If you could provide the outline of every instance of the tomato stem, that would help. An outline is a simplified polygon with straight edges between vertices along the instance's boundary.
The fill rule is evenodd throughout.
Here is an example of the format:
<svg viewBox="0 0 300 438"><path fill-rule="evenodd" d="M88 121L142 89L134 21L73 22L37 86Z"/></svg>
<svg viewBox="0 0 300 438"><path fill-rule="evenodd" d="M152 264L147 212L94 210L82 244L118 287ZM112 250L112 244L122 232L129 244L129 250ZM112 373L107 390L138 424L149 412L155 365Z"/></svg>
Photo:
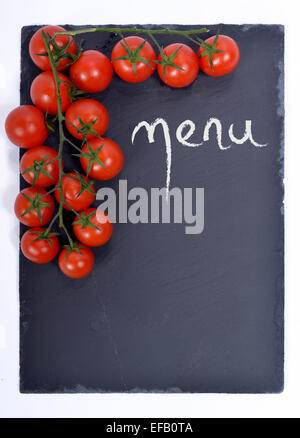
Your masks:
<svg viewBox="0 0 300 438"><path fill-rule="evenodd" d="M205 28L198 29L184 30L174 30L166 28L164 29L145 29L134 27L129 28L105 27L100 28L88 28L69 31L60 31L55 33L55 35L68 35L73 36L86 33L99 32L108 32L115 33L119 34L123 32L128 33L150 34L181 35L183 36L191 34L199 34L209 32L209 30Z"/></svg>
<svg viewBox="0 0 300 438"><path fill-rule="evenodd" d="M60 190L60 199L58 213L54 217L50 224L51 227L58 216L59 220L59 227L63 229L68 239L71 246L74 244L72 239L69 234L63 220L63 211L64 197L62 184L63 174L63 167L62 156L65 137L63 126L64 117L62 111L61 103L60 86L60 80L57 73L56 64L51 50L49 41L44 31L42 31L42 37L46 48L50 63L53 74L56 89L57 107L57 116L59 131L59 148L58 152L59 174L59 178L58 183L55 188Z"/></svg>

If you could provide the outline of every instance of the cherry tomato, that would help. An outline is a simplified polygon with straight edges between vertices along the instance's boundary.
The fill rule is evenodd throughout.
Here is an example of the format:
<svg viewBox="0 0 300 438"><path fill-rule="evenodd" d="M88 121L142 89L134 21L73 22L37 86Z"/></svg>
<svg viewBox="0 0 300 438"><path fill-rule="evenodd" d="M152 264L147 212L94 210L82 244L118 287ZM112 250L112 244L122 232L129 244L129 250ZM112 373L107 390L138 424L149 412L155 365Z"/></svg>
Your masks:
<svg viewBox="0 0 300 438"><path fill-rule="evenodd" d="M88 208L93 202L95 198L95 191L94 187L89 179L85 176L75 172L71 172L63 176L62 183L63 195L65 200L69 205L65 204L64 202L63 207L70 211L72 207L75 211L79 211ZM56 199L59 204L60 201L60 190L57 188L54 193Z"/></svg>
<svg viewBox="0 0 300 438"><path fill-rule="evenodd" d="M44 189L40 188L33 187L29 187L22 190L17 196L14 207L15 213L20 222L30 227L38 227L43 225L50 221L53 215L54 211L54 201L51 195L47 193Z"/></svg>
<svg viewBox="0 0 300 438"><path fill-rule="evenodd" d="M74 233L80 242L88 246L96 247L105 244L111 237L113 229L113 226L107 214L98 208L99 209L91 208L86 209L80 213L80 218L77 216L73 224L73 229ZM96 226L98 228L94 228L92 225Z"/></svg>
<svg viewBox="0 0 300 438"><path fill-rule="evenodd" d="M109 117L108 112L104 106L99 102L93 99L81 99L71 104L67 110L65 115L66 121L66 126L69 132L75 137L79 139L84 139L84 133L88 131L86 125L91 124L91 128L98 133L101 137L108 128L109 121ZM96 136L89 132L85 138L89 139ZM81 129L81 132L78 132L77 129L75 128ZM82 120L83 124L80 122L79 118ZM96 123L92 124L93 120ZM73 124L68 123L68 121Z"/></svg>
<svg viewBox="0 0 300 438"><path fill-rule="evenodd" d="M64 248L61 252L59 256L58 263L61 270L65 275L71 278L82 278L88 275L91 271L93 267L94 263L94 255L91 249L80 245L74 251L69 248Z"/></svg>
<svg viewBox="0 0 300 438"><path fill-rule="evenodd" d="M191 84L196 78L198 74L199 68L198 58L193 50L188 46L184 44L178 43L174 43L167 46L163 49L163 52L168 59L170 64L175 64L178 68L174 66L168 66L168 62L164 72L164 66L159 63L157 69L160 77L163 82L172 87L178 88L185 87ZM160 53L158 60L163 61Z"/></svg>
<svg viewBox="0 0 300 438"><path fill-rule="evenodd" d="M152 61L157 59L155 51L149 43L143 38L136 36L129 36L118 42L114 47L111 55L111 59L114 70L120 78L127 82L134 83L142 82L148 78L154 73L156 65ZM125 58L127 59L115 60L120 57Z"/></svg>
<svg viewBox="0 0 300 438"><path fill-rule="evenodd" d="M47 237L43 237L43 233L45 232L45 228L31 228L24 233L21 240L21 249L24 256L31 261L37 263L41 264L49 262L55 258L59 250L59 241L56 235L50 232Z"/></svg>
<svg viewBox="0 0 300 438"><path fill-rule="evenodd" d="M50 71L51 67L48 55L46 56L40 56L40 54L47 54L47 53L42 36L42 31L44 31L47 37L49 33L50 37L54 37L55 32L65 31L64 27L48 25L41 28L36 31L32 37L29 44L29 50L30 56L35 65L42 70L46 71ZM56 35L55 42L60 49L71 41L73 39L67 35ZM62 58L59 63L58 70L61 71L67 68L71 61L70 59L66 59ZM74 39L64 53L71 53L76 54L76 45ZM52 44L50 44L50 48L55 57L55 51Z"/></svg>
<svg viewBox="0 0 300 438"><path fill-rule="evenodd" d="M213 70L210 64L209 52L206 48L200 47L198 52L198 56L203 55L205 56L199 57L199 65L202 71L208 75L216 77L225 75L231 72L235 69L239 62L240 56L240 51L238 46L236 42L231 38L225 35L221 35L217 36L213 36L204 41L211 46L217 37L217 41L215 45L215 50L219 50L223 52L221 52L212 54L212 60Z"/></svg>
<svg viewBox="0 0 300 438"><path fill-rule="evenodd" d="M32 82L30 92L31 98L33 102L40 110L44 112L48 112L49 114L56 115L58 110L57 107L56 89L54 80L53 73L49 71L46 71L39 74ZM65 82L60 83L59 88L61 96L61 101L62 113L66 110L71 103L69 95L70 87L66 82L67 82L71 85L70 80L66 76L61 73L58 73L58 77Z"/></svg>
<svg viewBox="0 0 300 438"><path fill-rule="evenodd" d="M20 170L24 178L28 183L37 187L48 187L54 184L58 181L59 177L59 164L58 160L54 161L57 158L58 154L53 148L46 146L37 146L29 150L23 155L20 164Z"/></svg>
<svg viewBox="0 0 300 438"><path fill-rule="evenodd" d="M113 68L108 58L102 53L96 50L87 50L82 53L80 57L70 68L70 77L72 81L74 81L76 87L87 92L92 93L100 92L107 88L111 81L113 76Z"/></svg>
<svg viewBox="0 0 300 438"><path fill-rule="evenodd" d="M32 105L22 105L11 111L6 118L5 125L6 134L11 142L20 147L28 149L42 144L46 139L48 135L48 131L45 122L44 114L37 108Z"/></svg>
<svg viewBox="0 0 300 438"><path fill-rule="evenodd" d="M82 167L88 176L97 180L107 180L116 176L122 170L124 159L121 148L113 140L106 138L99 139L97 138L93 138L83 146L80 158L80 162Z"/></svg>

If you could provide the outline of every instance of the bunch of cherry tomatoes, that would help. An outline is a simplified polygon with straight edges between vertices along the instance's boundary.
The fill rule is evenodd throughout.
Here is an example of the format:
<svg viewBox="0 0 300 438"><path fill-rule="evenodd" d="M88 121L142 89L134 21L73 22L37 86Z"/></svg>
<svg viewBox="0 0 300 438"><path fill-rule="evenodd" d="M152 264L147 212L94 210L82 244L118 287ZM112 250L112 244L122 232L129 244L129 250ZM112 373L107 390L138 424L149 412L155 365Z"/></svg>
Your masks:
<svg viewBox="0 0 300 438"><path fill-rule="evenodd" d="M60 34L55 36L56 32L65 30L59 26L45 26L35 32L30 41L29 48L30 57L36 66L43 70L32 82L30 90L31 99L34 105L22 105L11 111L7 117L5 126L8 137L12 143L27 150L22 157L20 163L20 170L23 177L30 186L22 190L18 195L15 202L15 213L19 221L30 228L23 235L21 241L21 250L25 257L36 263L47 263L55 258L60 249L57 233L51 231L51 227L56 219L54 198L66 209L74 213L73 231L78 241L74 243L65 229L69 242L60 252L58 262L61 272L72 278L81 278L89 274L94 264L94 255L90 248L103 245L111 238L113 226L106 212L90 207L95 199L95 188L92 180L108 180L118 175L123 166L123 154L119 145L112 140L103 136L109 126L109 112L99 101L89 98L74 99L80 92L93 93L101 92L109 86L114 72L124 81L134 83L142 82L151 76L157 67L158 75L164 83L172 87L186 87L196 79L200 68L208 75L219 76L229 73L236 67L239 61L239 48L234 40L224 35L218 35L207 39L199 49L198 56L189 46L179 43L173 43L161 50L158 57L149 42L139 36L130 36L122 39L113 48L110 61L102 52L94 50L78 51L74 39L67 35ZM58 112L58 101L54 76L41 31L53 39L50 48L59 61L57 68L59 80L60 104L64 117L65 127L73 137L82 141L82 146L78 154L84 174L76 171L65 173L57 151L49 146L44 145L50 128L49 115L55 117ZM69 67L69 77L60 73ZM57 186L62 172L61 187ZM44 190L53 186L49 191Z"/></svg>

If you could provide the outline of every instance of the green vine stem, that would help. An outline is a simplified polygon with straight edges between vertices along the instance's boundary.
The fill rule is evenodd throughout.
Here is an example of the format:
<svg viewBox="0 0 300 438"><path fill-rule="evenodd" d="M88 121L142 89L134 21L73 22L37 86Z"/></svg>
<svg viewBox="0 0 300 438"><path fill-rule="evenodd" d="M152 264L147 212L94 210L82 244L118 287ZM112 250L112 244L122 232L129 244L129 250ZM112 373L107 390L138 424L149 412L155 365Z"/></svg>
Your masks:
<svg viewBox="0 0 300 438"><path fill-rule="evenodd" d="M64 81L59 79L56 65L60 61L54 59L54 57L50 47L50 41L44 31L42 31L42 36L49 59L55 83L56 90L57 106L58 111L57 116L59 135L59 147L57 159L59 164L59 177L57 185L46 194L51 193L58 188L60 192L60 201L58 211L52 219L46 230L48 234L57 218L59 221L59 227L64 230L69 242L71 248L75 247L76 243L72 239L64 223L63 214L63 207L64 203L68 204L64 198L62 183L62 180L64 175L62 158L64 143L65 141L79 151L81 151L81 149L65 136L63 124L65 118L63 114L61 105L60 84L66 81ZM209 32L206 28L186 30L158 29L145 29L134 27L127 28L107 27L98 28L94 27L69 31L64 31L56 32L55 36L60 34L74 36L86 33L103 32L115 33L123 36L123 33L132 33L148 35L155 43L158 47L160 51L162 50L155 38L153 34L168 35L176 35L183 36L197 44L201 44L202 40L198 37L199 41L197 41L190 36ZM101 138L95 131L94 132L91 127L91 132L98 137ZM79 216L78 212L71 208L74 213Z"/></svg>
<svg viewBox="0 0 300 438"><path fill-rule="evenodd" d="M63 211L64 197L62 184L63 174L63 169L62 156L65 137L64 132L63 125L64 117L62 112L61 103L61 97L59 88L60 84L60 80L55 66L55 62L50 48L50 44L48 39L44 31L42 31L42 36L48 55L55 83L56 90L57 104L58 114L57 112L57 117L59 129L59 144L58 157L57 157L59 165L59 178L58 183L56 186L60 191L60 200L59 207L57 215L59 219L59 227L64 230L68 238L70 245L73 246L73 242L68 232L63 220ZM52 222L50 225L52 226Z"/></svg>
<svg viewBox="0 0 300 438"><path fill-rule="evenodd" d="M81 29L70 31L61 31L54 33L57 35L61 34L73 36L82 34L86 33L99 32L122 33L120 32L128 33L149 34L149 33L153 34L172 35L180 35L185 36L191 34L200 34L205 33L210 31L206 28L186 30L179 31L181 30L174 30L166 28L167 29L144 29L135 27L127 28L123 28L111 27L113 28L105 27L102 28L91 28Z"/></svg>

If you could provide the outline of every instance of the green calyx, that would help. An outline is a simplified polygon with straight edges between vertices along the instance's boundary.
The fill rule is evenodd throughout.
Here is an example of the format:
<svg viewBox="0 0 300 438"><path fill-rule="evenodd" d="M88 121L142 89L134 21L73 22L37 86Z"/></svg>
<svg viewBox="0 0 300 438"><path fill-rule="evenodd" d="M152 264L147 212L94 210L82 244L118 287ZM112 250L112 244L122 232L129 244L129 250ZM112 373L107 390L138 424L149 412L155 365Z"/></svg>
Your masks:
<svg viewBox="0 0 300 438"><path fill-rule="evenodd" d="M90 227L98 230L101 231L101 228L97 227L93 222L92 224L92 218L95 214L95 211L93 211L89 214L88 215L83 211L82 211L73 222L73 225L80 225L82 229L85 229L86 227Z"/></svg>
<svg viewBox="0 0 300 438"><path fill-rule="evenodd" d="M55 232L50 232L50 231L46 229L42 231L31 231L28 233L32 234L36 234L37 236L37 238L32 241L34 242L42 240L46 240L49 244L51 248L52 246L51 237L57 236L60 235L59 233Z"/></svg>
<svg viewBox="0 0 300 438"><path fill-rule="evenodd" d="M45 114L45 123L48 130L48 131L53 132L55 132L56 126L55 128L55 123L57 120L57 115L53 117L50 117L47 110L47 112Z"/></svg>
<svg viewBox="0 0 300 438"><path fill-rule="evenodd" d="M73 242L71 243L63 246L67 251L65 256L65 260L67 260L68 257L71 252L78 252L79 254L83 254L82 253L80 250L80 248L84 248L85 247L77 242Z"/></svg>
<svg viewBox="0 0 300 438"><path fill-rule="evenodd" d="M140 55L140 53L146 43L145 39L136 49L132 50L129 45L125 37L123 39L120 43L123 48L126 52L126 55L116 58L112 60L113 62L122 60L126 60L130 62L132 66L135 76L137 76L136 63L139 62L143 63L147 65L152 69L153 69L153 67L149 61ZM124 41L124 45L122 41Z"/></svg>
<svg viewBox="0 0 300 438"><path fill-rule="evenodd" d="M209 62L212 70L214 70L213 65L213 58L214 54L220 53L224 53L224 51L216 49L216 45L219 37L219 31L218 31L214 39L212 44L210 45L201 39L199 37L198 39L202 48L206 50L200 54L200 58L207 56L209 57Z"/></svg>
<svg viewBox="0 0 300 438"><path fill-rule="evenodd" d="M23 172L22 171L22 176L26 174L26 173L33 172L34 174L32 186L35 186L37 180L40 173L43 174L48 177L54 181L55 181L53 177L46 171L44 167L45 167L50 163L46 163L46 162L49 155L48 153L46 156L39 161L38 160L34 160L33 165L29 167Z"/></svg>
<svg viewBox="0 0 300 438"><path fill-rule="evenodd" d="M174 60L182 46L181 46L177 48L169 57L164 53L162 48L160 48L160 54L162 59L153 61L154 62L163 66L163 74L166 82L167 82L166 75L166 69L167 67L171 67L176 69L184 71L184 69L176 64L175 65Z"/></svg>
<svg viewBox="0 0 300 438"><path fill-rule="evenodd" d="M74 63L78 60L81 55L82 51L82 43L80 43L79 49L77 55L70 52L66 52L71 45L75 38L70 37L67 42L67 43L60 47L56 42L56 34L52 37L48 32L46 35L44 31L42 32L48 40L51 50L55 68L58 68L61 60L65 59L69 60L67 67ZM48 52L44 53L36 54L39 56L48 56Z"/></svg>
<svg viewBox="0 0 300 438"><path fill-rule="evenodd" d="M30 204L30 206L25 210L21 216L22 217L26 215L28 213L34 210L37 212L39 218L41 223L42 223L42 216L41 212L42 208L50 207L52 206L50 203L42 202L41 199L42 198L39 193L39 191L37 191L34 199L31 198L24 193L21 192L21 194Z"/></svg>
<svg viewBox="0 0 300 438"><path fill-rule="evenodd" d="M83 158L88 160L86 175L88 176L94 163L96 163L107 169L107 168L104 164L99 158L99 154L104 145L105 144L102 144L97 148L94 150L91 146L88 141L86 143L88 148L88 152L83 151L82 150L80 154L75 154L73 155L80 157L78 158Z"/></svg>
<svg viewBox="0 0 300 438"><path fill-rule="evenodd" d="M76 130L78 134L83 134L82 143L83 144L86 142L88 134L92 134L92 135L97 137L101 139L101 138L99 135L93 128L98 119L98 118L95 119L88 123L86 123L82 120L80 116L78 114L78 119L80 124L80 128L76 126L70 122L66 119L66 122L72 125Z"/></svg>
<svg viewBox="0 0 300 438"><path fill-rule="evenodd" d="M84 191L86 191L94 195L95 193L92 189L92 187L94 183L94 181L90 180L86 181L86 180L79 172L75 170L74 172L76 175L76 177L70 176L72 175L67 174L67 177L79 182L80 184L80 190L76 197L78 198Z"/></svg>

